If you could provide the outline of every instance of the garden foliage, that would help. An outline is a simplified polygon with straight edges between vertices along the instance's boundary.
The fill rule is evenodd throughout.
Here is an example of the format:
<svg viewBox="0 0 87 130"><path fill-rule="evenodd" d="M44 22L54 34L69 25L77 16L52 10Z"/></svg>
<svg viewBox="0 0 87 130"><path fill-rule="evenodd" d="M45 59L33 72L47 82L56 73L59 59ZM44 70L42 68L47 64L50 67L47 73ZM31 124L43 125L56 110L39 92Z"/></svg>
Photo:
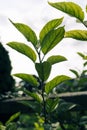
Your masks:
<svg viewBox="0 0 87 130"><path fill-rule="evenodd" d="M10 20L13 25L19 32L23 34L23 35L29 43L29 45L22 43L14 41L7 43L7 45L14 49L18 52L28 57L33 63L38 76L40 82L38 82L34 76L30 74L20 73L14 74L14 76L18 77L28 82L35 87L36 91L32 92L25 89L23 89L24 92L35 100L34 102L24 102L25 105L27 105L32 108L36 115L37 112L39 116L39 117L43 118L43 128L39 128L39 126L37 122L34 129L34 130L38 129L42 130L47 129L52 130L50 129L63 130L86 130L87 117L85 111L81 116L81 113L71 112L72 108L73 108L77 105L71 103L67 103L62 100L59 101L59 100L58 96L54 98L50 98L50 96L56 86L57 86L61 83L67 80L70 80L71 78L65 75L59 75L55 77L51 80L50 81L48 80L53 66L57 63L68 60L65 57L58 54L52 55L46 58L45 58L48 53L57 45L61 43L61 41L65 38L72 38L77 40L86 41L87 39L87 30L76 29L68 31L66 31L64 26L62 26L62 23L64 19L63 17L61 18L54 19L48 22L41 30L39 34L39 40L37 37L35 32L29 26L22 23L14 23L14 22ZM84 19L85 18L85 14L81 7L75 3L71 2L58 2L54 3L48 2L48 4L57 9L66 13L72 17L76 18L78 21L86 27L86 23L87 23ZM84 57L82 53L77 53L81 56ZM52 125L58 123L57 127ZM77 74L74 70L70 70L74 73ZM41 89L37 89L39 85ZM33 46L32 48L30 45L31 43ZM86 64L87 62L85 62L85 66Z"/></svg>

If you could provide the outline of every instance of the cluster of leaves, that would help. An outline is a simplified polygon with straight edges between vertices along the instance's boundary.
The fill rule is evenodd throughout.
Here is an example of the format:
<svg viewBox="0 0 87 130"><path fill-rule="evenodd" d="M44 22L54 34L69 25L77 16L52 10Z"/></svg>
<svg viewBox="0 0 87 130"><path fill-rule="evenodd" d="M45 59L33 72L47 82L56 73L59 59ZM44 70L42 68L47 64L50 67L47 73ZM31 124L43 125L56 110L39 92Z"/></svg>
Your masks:
<svg viewBox="0 0 87 130"><path fill-rule="evenodd" d="M44 125L44 121L42 117L41 119L38 115L32 115L22 114L19 112L18 112L14 114L3 124L4 123L0 122L0 130L29 130L27 129L36 130L40 130L38 129L43 130L44 130L43 125ZM16 122L14 121L17 120Z"/></svg>
<svg viewBox="0 0 87 130"><path fill-rule="evenodd" d="M56 128L54 129L71 130L75 130L86 129L87 117L87 116L81 117L80 115L78 116L75 112L73 116L72 113L68 113L75 107L75 105L69 104L64 102L64 101L59 103L59 101L58 97L54 98L50 98L49 96L53 89L59 84L67 80L71 80L69 79L71 78L65 75L59 75L55 77L50 81L48 81L52 67L54 64L68 60L63 56L57 55L53 55L49 57L45 60L45 56L58 44L60 43L63 38L73 38L78 40L85 41L87 40L87 31L78 29L79 30L72 30L65 32L64 26L61 26L63 19L64 18L57 18L59 19L54 19L48 22L42 29L39 35L39 39L37 39L37 37L34 31L28 26L24 24L20 23L15 23L10 20L13 25L18 29L18 31L22 33L23 35L27 40L29 42L33 45L34 49L24 43L14 42L16 41L7 43L7 45L28 57L33 62L38 75L38 77L40 82L37 81L35 77L30 74L26 74L22 73L14 74L14 76L18 77L28 82L32 85L37 88L36 92L32 92L25 89L23 91L28 95L32 97L35 101L36 102L21 102L24 104L30 107L34 110L34 112L39 114L39 116L44 117L44 121L45 125L47 123L51 124L54 122L59 122L61 128ZM49 2L49 4L57 9L62 11L66 13L80 21L80 22L86 26L86 21L84 21L84 13L81 7L78 5L72 2L61 2L53 3ZM38 86L40 86L41 90L39 92ZM38 129L39 130L38 125L36 125ZM76 72L74 71L72 70L72 72ZM78 54L81 55L81 53ZM69 114L70 116L67 115Z"/></svg>
<svg viewBox="0 0 87 130"><path fill-rule="evenodd" d="M69 104L67 104L64 102L60 104L60 109L58 106L59 110L59 113L57 113L59 116L60 121L58 121L62 124L61 128L67 130L65 129L72 130L79 130L81 129L86 130L87 128L86 123L87 125L87 112L83 110L81 111L76 112L68 111L70 110L66 109L67 106L67 109ZM85 19L85 12L83 12L82 8L78 5L76 3L70 2L59 2L53 3L49 2L50 5L55 8L75 18L76 18L77 21L82 24L86 27L87 27L87 21L83 20ZM86 74L87 70L83 70L81 74L80 74L75 70L71 70L73 69L69 70L74 73L76 77L76 79L71 79L70 81L66 81L69 87L68 88L72 90L70 91L79 91L86 90L87 84L86 86L87 82L87 78L85 74ZM67 38L71 38L82 41L87 41L87 30L85 29L86 30L76 29L78 30L74 30L66 31L64 37ZM78 52L77 54L82 57L85 62L84 62L83 66L85 67L87 64L87 56L82 53ZM87 10L87 5L86 7L86 12ZM65 103L65 107L64 105Z"/></svg>
<svg viewBox="0 0 87 130"><path fill-rule="evenodd" d="M53 111L56 107L58 103L58 98L54 99L56 100L49 99L49 95L56 86L62 82L71 78L65 75L59 75L53 78L51 81L47 82L48 79L50 75L51 70L53 65L60 62L68 60L63 56L59 55L53 55L47 58L47 60L45 60L45 58L46 54L54 48L64 37L65 31L64 26L60 26L63 20L63 18L58 18L60 19L54 19L48 22L42 29L39 35L39 39L37 39L37 37L34 31L28 26L24 24L20 23L14 23L10 20L13 25L20 31L27 40L29 42L34 46L32 47L32 48L24 43L15 42L15 41L7 43L7 45L19 52L23 54L29 58L33 62L38 75L39 83L37 80L34 76L30 74L20 73L14 74L14 76L18 77L28 82L32 85L37 88L35 92L28 91L25 89L23 90L26 94L30 96L40 104L39 106L40 106L41 111L39 111L39 114L44 113L45 120L45 124L48 120L47 119L46 113ZM38 86L40 86L40 90L39 92ZM34 47L34 50L33 48Z"/></svg>
<svg viewBox="0 0 87 130"><path fill-rule="evenodd" d="M62 83L56 87L56 92L60 93L67 92L72 92L83 91L87 91L87 76L86 72L87 74L87 69L84 68L87 66L87 55L80 52L77 52L78 55L82 58L84 62L83 63L83 70L80 72L76 71L78 70L70 69L70 70L75 76L75 78L73 79L71 79Z"/></svg>

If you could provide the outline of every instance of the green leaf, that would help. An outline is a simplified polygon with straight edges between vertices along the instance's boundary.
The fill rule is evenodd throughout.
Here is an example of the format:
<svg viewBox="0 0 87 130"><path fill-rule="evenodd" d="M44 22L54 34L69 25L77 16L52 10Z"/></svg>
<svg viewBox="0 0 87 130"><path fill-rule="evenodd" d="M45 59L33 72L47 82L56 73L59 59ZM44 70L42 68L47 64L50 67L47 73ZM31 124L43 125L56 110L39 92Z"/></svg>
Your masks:
<svg viewBox="0 0 87 130"><path fill-rule="evenodd" d="M72 38L78 40L87 41L87 31L85 30L69 30L71 31L67 31L65 34L65 37L68 38Z"/></svg>
<svg viewBox="0 0 87 130"><path fill-rule="evenodd" d="M67 60L64 56L58 55L53 55L55 56L51 56L46 60L52 65L56 63L62 62Z"/></svg>
<svg viewBox="0 0 87 130"><path fill-rule="evenodd" d="M51 67L50 63L45 61L46 62L40 63L36 63L35 65L36 71L37 69L38 74L42 81L46 81L47 80L49 76L51 71Z"/></svg>
<svg viewBox="0 0 87 130"><path fill-rule="evenodd" d="M6 121L6 125L7 125L11 122L13 121L20 116L20 114L22 113L18 112L14 114L7 120L9 121Z"/></svg>
<svg viewBox="0 0 87 130"><path fill-rule="evenodd" d="M50 113L54 111L57 107L59 102L58 103L59 99L57 98L55 99L47 99L46 102L46 108L48 113Z"/></svg>
<svg viewBox="0 0 87 130"><path fill-rule="evenodd" d="M85 67L87 64L87 60L84 64Z"/></svg>
<svg viewBox="0 0 87 130"><path fill-rule="evenodd" d="M40 41L41 43L43 39L47 34L47 33L55 28L56 28L62 23L63 19L64 18L59 18L61 19L54 19L48 22L42 29L39 36L40 37Z"/></svg>
<svg viewBox="0 0 87 130"><path fill-rule="evenodd" d="M28 83L34 86L38 86L39 84L37 80L33 75L21 73L17 73L17 74L12 75L22 79L23 80L27 82L30 82Z"/></svg>
<svg viewBox="0 0 87 130"><path fill-rule="evenodd" d="M34 48L37 44L37 37L34 31L28 26L22 23L15 23L10 20L11 23L15 26L18 31L22 33L27 40L27 41L31 42L34 46Z"/></svg>
<svg viewBox="0 0 87 130"><path fill-rule="evenodd" d="M24 100L18 102L26 106L30 109L31 108L33 110L35 111L33 112L40 113L42 112L42 104L41 106L40 102L34 102L36 101L32 102L32 100L28 101L30 100L26 101L22 101Z"/></svg>
<svg viewBox="0 0 87 130"><path fill-rule="evenodd" d="M83 58L85 57L84 54L80 53L82 52L77 52L77 54Z"/></svg>
<svg viewBox="0 0 87 130"><path fill-rule="evenodd" d="M86 76L87 70L83 70L82 74L80 75Z"/></svg>
<svg viewBox="0 0 87 130"><path fill-rule="evenodd" d="M82 116L80 119L80 120L79 124L82 125L82 126L87 124L87 116L85 115L86 116Z"/></svg>
<svg viewBox="0 0 87 130"><path fill-rule="evenodd" d="M48 2L50 5L59 10L64 12L65 13L66 13L72 16L73 17L74 17L80 20L81 21L85 20L84 19L84 13L81 7L75 3L73 2L56 2L54 3Z"/></svg>
<svg viewBox="0 0 87 130"><path fill-rule="evenodd" d="M34 99L40 103L42 102L42 96L40 94L33 92L28 91L28 90L25 89L23 90L25 94L26 93L29 97L30 96Z"/></svg>
<svg viewBox="0 0 87 130"><path fill-rule="evenodd" d="M15 50L21 53L22 54L23 54L29 58L34 62L36 61L36 55L33 49L27 45L23 43L15 42L10 42L6 44Z"/></svg>
<svg viewBox="0 0 87 130"><path fill-rule="evenodd" d="M76 77L79 78L79 75L77 71L72 69L69 70L74 74L75 74Z"/></svg>
<svg viewBox="0 0 87 130"><path fill-rule="evenodd" d="M86 14L87 12L87 4L86 6Z"/></svg>
<svg viewBox="0 0 87 130"><path fill-rule="evenodd" d="M82 54L84 53L78 52L77 53L78 55L82 57L83 60L87 60L87 55Z"/></svg>
<svg viewBox="0 0 87 130"><path fill-rule="evenodd" d="M64 27L60 27L60 28L52 30L43 38L41 45L41 49L44 54L48 53L51 49L55 47L64 37L64 33L65 33Z"/></svg>
<svg viewBox="0 0 87 130"><path fill-rule="evenodd" d="M61 76L57 76L50 81L46 83L45 87L45 91L48 95L55 87L58 87L56 86L63 82L67 80L70 80L71 78L67 76L63 75L59 75Z"/></svg>
<svg viewBox="0 0 87 130"><path fill-rule="evenodd" d="M64 101L60 103L57 110L58 110L58 115L60 115L70 111L71 110L76 107L76 104L70 103L69 101L69 103Z"/></svg>
<svg viewBox="0 0 87 130"><path fill-rule="evenodd" d="M83 21L83 23L85 26L86 28L87 26L87 21Z"/></svg>
<svg viewBox="0 0 87 130"><path fill-rule="evenodd" d="M1 124L0 125L0 130L6 130L6 126L5 126Z"/></svg>

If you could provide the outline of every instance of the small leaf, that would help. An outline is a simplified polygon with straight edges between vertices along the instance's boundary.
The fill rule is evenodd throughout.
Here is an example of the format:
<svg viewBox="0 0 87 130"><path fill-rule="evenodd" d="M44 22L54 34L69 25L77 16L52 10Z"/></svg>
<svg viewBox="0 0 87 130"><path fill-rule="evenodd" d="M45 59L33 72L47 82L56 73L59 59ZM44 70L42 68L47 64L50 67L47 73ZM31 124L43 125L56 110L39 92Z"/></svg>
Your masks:
<svg viewBox="0 0 87 130"><path fill-rule="evenodd" d="M30 84L34 86L38 86L39 84L37 80L33 75L21 73L17 73L17 74L12 75L22 79L23 80L30 83Z"/></svg>
<svg viewBox="0 0 87 130"><path fill-rule="evenodd" d="M57 76L50 81L46 83L45 87L45 91L48 95L55 87L58 87L56 86L63 82L67 80L70 80L71 78L67 76L63 75L59 75L61 76Z"/></svg>
<svg viewBox="0 0 87 130"><path fill-rule="evenodd" d="M55 28L56 28L62 23L63 19L64 18L59 18L61 19L54 19L48 22L42 29L39 36L40 37L40 41L41 43L43 39L47 34L47 33Z"/></svg>
<svg viewBox="0 0 87 130"><path fill-rule="evenodd" d="M80 75L86 76L87 70L83 70L82 74Z"/></svg>
<svg viewBox="0 0 87 130"><path fill-rule="evenodd" d="M68 38L72 38L78 40L87 41L87 31L85 30L69 30L71 31L67 31L65 34L65 37Z"/></svg>
<svg viewBox="0 0 87 130"><path fill-rule="evenodd" d="M59 102L58 103L59 99L57 98L55 99L47 99L46 102L46 108L48 113L50 113L54 111L57 107Z"/></svg>
<svg viewBox="0 0 87 130"><path fill-rule="evenodd" d="M30 96L34 99L40 103L42 102L42 96L40 94L33 92L28 91L28 90L25 89L23 90L25 94L26 93L29 97Z"/></svg>
<svg viewBox="0 0 87 130"><path fill-rule="evenodd" d="M56 63L62 62L67 60L64 56L58 55L53 55L55 56L51 56L46 60L52 65Z"/></svg>
<svg viewBox="0 0 87 130"><path fill-rule="evenodd" d="M73 2L58 2L54 3L48 2L50 5L59 10L64 12L65 13L66 13L72 16L73 17L74 17L80 20L81 21L85 20L84 19L84 13L81 7L75 3Z"/></svg>
<svg viewBox="0 0 87 130"><path fill-rule="evenodd" d="M85 67L87 64L87 60L84 64Z"/></svg>
<svg viewBox="0 0 87 130"><path fill-rule="evenodd" d="M15 23L10 20L11 23L15 26L17 30L21 32L27 40L28 41L30 41L34 46L34 48L37 44L37 37L34 31L28 26L24 24L20 23Z"/></svg>
<svg viewBox="0 0 87 130"><path fill-rule="evenodd" d="M87 4L86 6L86 14L87 12Z"/></svg>
<svg viewBox="0 0 87 130"><path fill-rule="evenodd" d="M84 54L80 53L82 52L77 52L77 54L83 58L85 57Z"/></svg>
<svg viewBox="0 0 87 130"><path fill-rule="evenodd" d="M15 50L21 53L22 54L23 54L29 58L34 62L36 61L36 55L33 49L27 45L23 43L15 42L10 42L6 44Z"/></svg>
<svg viewBox="0 0 87 130"><path fill-rule="evenodd" d="M77 71L72 69L69 70L74 74L75 74L76 77L79 78L79 75Z"/></svg>
<svg viewBox="0 0 87 130"><path fill-rule="evenodd" d="M7 125L11 122L13 121L20 116L20 114L22 113L18 112L14 114L8 119L7 123L6 121L6 125Z"/></svg>
<svg viewBox="0 0 87 130"><path fill-rule="evenodd" d="M84 53L78 52L77 53L78 55L82 57L83 60L87 60L87 55L82 54Z"/></svg>
<svg viewBox="0 0 87 130"><path fill-rule="evenodd" d="M35 65L36 71L37 69L38 74L42 81L46 81L47 80L49 76L51 71L51 67L50 63L45 61L46 62L40 63L36 63Z"/></svg>
<svg viewBox="0 0 87 130"><path fill-rule="evenodd" d="M87 28L87 21L83 21L83 23Z"/></svg>
<svg viewBox="0 0 87 130"><path fill-rule="evenodd" d="M51 49L55 47L64 37L64 33L65 33L64 27L60 27L60 28L52 30L43 38L41 45L41 49L44 54L48 53Z"/></svg>

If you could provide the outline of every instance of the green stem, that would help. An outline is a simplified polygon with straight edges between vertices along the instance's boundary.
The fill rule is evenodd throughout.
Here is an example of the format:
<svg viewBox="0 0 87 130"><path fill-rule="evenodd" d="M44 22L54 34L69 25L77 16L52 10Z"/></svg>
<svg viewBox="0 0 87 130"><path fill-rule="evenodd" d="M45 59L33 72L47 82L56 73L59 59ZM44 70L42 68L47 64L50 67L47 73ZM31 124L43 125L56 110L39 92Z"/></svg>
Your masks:
<svg viewBox="0 0 87 130"><path fill-rule="evenodd" d="M44 94L44 87L42 85L42 92L43 104L43 110L45 121L45 125L46 123L46 104Z"/></svg>
<svg viewBox="0 0 87 130"><path fill-rule="evenodd" d="M42 95L41 93L43 100L43 112L45 120L45 124L46 122L46 104L44 94L44 81L41 81L40 85L42 90ZM43 59L41 59L41 58L40 51L38 53L39 61L41 64ZM43 72L42 71L42 73L43 73Z"/></svg>

